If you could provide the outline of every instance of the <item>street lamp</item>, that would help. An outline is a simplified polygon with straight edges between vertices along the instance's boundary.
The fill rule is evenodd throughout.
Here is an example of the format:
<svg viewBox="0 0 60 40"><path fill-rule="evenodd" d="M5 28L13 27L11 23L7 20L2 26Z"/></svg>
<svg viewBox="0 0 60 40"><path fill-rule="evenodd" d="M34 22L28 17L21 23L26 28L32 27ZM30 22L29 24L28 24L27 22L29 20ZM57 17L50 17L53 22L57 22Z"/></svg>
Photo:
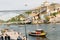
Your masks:
<svg viewBox="0 0 60 40"><path fill-rule="evenodd" d="M26 40L27 40L27 36L26 25L26 21L25 24L25 32ZM26 7L29 5L25 4L25 8Z"/></svg>
<svg viewBox="0 0 60 40"><path fill-rule="evenodd" d="M26 40L27 40L27 35L26 26L26 22L25 25L25 32Z"/></svg>

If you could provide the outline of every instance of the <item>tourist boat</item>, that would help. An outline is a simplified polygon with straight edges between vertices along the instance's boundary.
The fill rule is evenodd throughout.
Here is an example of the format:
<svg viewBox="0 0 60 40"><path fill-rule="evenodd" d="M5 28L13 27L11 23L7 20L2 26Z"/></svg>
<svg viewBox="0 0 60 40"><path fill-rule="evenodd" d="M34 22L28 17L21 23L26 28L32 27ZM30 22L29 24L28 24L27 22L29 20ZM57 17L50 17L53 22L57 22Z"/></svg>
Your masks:
<svg viewBox="0 0 60 40"><path fill-rule="evenodd" d="M31 24L31 21L29 21L25 20L27 21L22 21L19 23L17 24L23 24L21 25L27 24Z"/></svg>
<svg viewBox="0 0 60 40"><path fill-rule="evenodd" d="M31 24L31 21L27 20L23 22L25 23L23 24Z"/></svg>
<svg viewBox="0 0 60 40"><path fill-rule="evenodd" d="M26 40L26 37L21 34L20 32L16 32L15 30L8 29L4 29L0 31L0 35L4 34L3 35L5 38L6 34L10 36L11 40L17 40L18 36L19 36L24 40Z"/></svg>
<svg viewBox="0 0 60 40"><path fill-rule="evenodd" d="M37 29L37 30L30 32L29 31L29 36L40 37L46 37L46 33L47 34L43 29Z"/></svg>

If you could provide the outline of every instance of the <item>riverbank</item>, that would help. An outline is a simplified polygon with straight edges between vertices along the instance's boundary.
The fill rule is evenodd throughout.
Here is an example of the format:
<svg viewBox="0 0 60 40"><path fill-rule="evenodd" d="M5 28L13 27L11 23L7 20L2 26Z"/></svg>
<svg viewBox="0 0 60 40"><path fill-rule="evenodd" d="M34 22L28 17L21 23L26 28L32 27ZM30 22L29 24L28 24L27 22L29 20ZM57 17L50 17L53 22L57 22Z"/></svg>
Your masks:
<svg viewBox="0 0 60 40"><path fill-rule="evenodd" d="M30 25L35 25L40 24L38 25L45 24L60 24L60 23L51 23L49 22L45 23L47 22L43 23L33 23L29 22L31 23L1 23L0 25L4 25L2 24L7 25L27 25L25 24Z"/></svg>

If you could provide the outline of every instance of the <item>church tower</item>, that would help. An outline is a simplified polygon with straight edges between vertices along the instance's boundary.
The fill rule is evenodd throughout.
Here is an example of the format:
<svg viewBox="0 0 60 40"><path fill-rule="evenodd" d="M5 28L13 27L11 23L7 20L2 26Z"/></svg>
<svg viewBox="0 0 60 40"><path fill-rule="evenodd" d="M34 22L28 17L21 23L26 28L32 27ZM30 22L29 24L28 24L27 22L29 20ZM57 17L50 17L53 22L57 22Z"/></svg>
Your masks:
<svg viewBox="0 0 60 40"><path fill-rule="evenodd" d="M49 2L46 0L43 2L43 6L49 6Z"/></svg>
<svg viewBox="0 0 60 40"><path fill-rule="evenodd" d="M48 14L49 10L49 7L50 3L46 0L45 0L41 6L41 10L42 14Z"/></svg>

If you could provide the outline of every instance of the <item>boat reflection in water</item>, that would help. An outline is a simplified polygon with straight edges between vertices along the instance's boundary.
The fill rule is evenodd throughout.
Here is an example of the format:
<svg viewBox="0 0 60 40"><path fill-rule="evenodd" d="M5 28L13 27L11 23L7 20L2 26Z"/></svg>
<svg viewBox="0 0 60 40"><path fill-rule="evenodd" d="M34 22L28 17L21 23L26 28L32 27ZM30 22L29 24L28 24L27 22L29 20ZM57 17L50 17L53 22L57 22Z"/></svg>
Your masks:
<svg viewBox="0 0 60 40"><path fill-rule="evenodd" d="M4 29L0 31L0 35L4 34L3 35L4 39L6 35L9 35L11 40L18 40L16 39L20 36L21 39L24 40L26 39L26 37L21 35L22 34L13 30L8 29Z"/></svg>
<svg viewBox="0 0 60 40"><path fill-rule="evenodd" d="M46 37L36 37L36 40L50 40Z"/></svg>

